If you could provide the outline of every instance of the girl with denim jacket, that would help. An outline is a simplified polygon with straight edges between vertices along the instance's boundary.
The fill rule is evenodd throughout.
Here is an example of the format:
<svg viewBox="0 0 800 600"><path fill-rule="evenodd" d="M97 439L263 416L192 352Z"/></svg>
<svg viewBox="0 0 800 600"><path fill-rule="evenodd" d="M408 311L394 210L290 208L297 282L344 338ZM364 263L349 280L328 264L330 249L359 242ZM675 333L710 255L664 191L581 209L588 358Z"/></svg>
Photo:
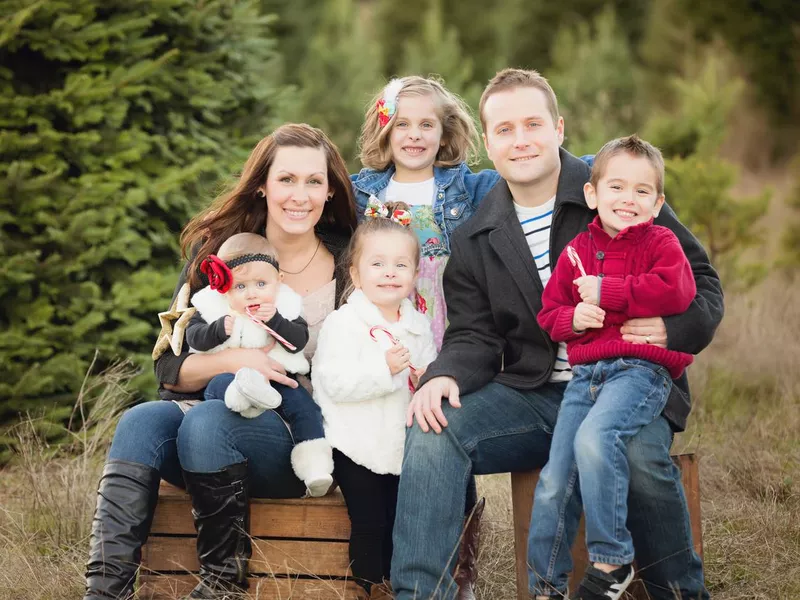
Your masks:
<svg viewBox="0 0 800 600"><path fill-rule="evenodd" d="M443 273L450 254L450 240L455 229L467 221L477 209L478 205L500 178L496 171L489 170L473 173L466 162L477 155L478 133L466 103L436 80L414 75L390 81L378 94L368 108L359 141L361 161L365 168L352 177L358 219L386 214L386 204L400 202L410 205L411 224L421 248L416 286L412 298L417 309L430 319L437 352L441 347L446 324L446 310L443 291ZM474 476L468 483L466 509L467 523L459 553L455 574L459 600L474 600L478 528L485 501L478 502Z"/></svg>
<svg viewBox="0 0 800 600"><path fill-rule="evenodd" d="M369 105L360 137L360 157L365 168L352 178L359 219L379 211L389 202L402 202L411 206L412 224L421 246L421 256L415 298L417 309L430 317L438 350L446 327L446 312L442 284L442 276L450 251L450 239L455 229L472 215L483 198L499 179L498 173L490 169L473 174L466 162L477 154L478 133L465 103L436 80L415 76L392 80Z"/></svg>

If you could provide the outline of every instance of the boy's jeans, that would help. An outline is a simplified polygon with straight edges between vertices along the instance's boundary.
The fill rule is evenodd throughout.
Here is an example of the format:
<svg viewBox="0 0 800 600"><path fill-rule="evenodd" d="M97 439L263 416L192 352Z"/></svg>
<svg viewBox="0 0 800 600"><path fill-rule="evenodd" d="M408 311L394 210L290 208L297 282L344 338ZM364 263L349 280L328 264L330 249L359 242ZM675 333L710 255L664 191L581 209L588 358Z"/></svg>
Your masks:
<svg viewBox="0 0 800 600"><path fill-rule="evenodd" d="M668 371L662 366L637 358L620 358L573 366L573 380L567 386L556 424L548 463L542 471L536 490L529 539L529 578L535 594L561 597L566 592L568 575L572 568L570 551L576 532L573 524L577 522L575 495L582 496L586 521L586 536L590 561L619 565L632 563L634 556L633 542L626 524L628 513L627 503L630 477L627 448L630 439L659 416L668 398L672 383Z"/></svg>

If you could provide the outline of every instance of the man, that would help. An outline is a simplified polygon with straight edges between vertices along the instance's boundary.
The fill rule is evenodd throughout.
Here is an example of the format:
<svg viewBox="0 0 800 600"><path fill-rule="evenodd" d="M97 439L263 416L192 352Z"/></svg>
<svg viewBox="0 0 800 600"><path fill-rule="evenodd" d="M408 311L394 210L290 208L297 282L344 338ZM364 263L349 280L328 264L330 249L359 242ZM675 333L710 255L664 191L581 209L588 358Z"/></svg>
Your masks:
<svg viewBox="0 0 800 600"><path fill-rule="evenodd" d="M486 152L503 178L488 194L473 217L455 232L444 282L450 324L439 357L428 368L409 409L409 422L395 524L392 584L399 600L454 597L455 589L450 573L461 529L466 483L470 475L529 470L542 467L547 461L552 434L564 388L571 375L564 348L552 343L536 322L544 286L563 247L590 222L595 214L586 205L582 188L589 178L590 166L561 149L565 123L558 113L556 97L546 80L534 71L505 69L490 81L479 103ZM707 598L701 561L694 552L685 496L669 453L674 432L683 429L691 406L685 375L675 382L664 412L629 442L630 482L628 527L633 537L641 577L654 599ZM675 317L630 320L622 328L625 341L654 344L694 354L709 344L724 312L720 282L701 245L665 205L656 222L675 231L691 264L698 292L688 311Z"/></svg>

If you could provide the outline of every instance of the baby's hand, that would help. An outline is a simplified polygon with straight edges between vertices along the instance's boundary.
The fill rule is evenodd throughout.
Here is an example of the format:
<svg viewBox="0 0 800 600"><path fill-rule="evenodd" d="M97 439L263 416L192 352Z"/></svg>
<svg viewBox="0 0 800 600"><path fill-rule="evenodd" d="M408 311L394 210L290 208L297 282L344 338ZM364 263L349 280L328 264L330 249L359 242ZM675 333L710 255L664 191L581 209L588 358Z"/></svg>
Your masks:
<svg viewBox="0 0 800 600"><path fill-rule="evenodd" d="M229 336L232 334L233 326L233 317L229 315L228 315L224 317L224 330L226 335Z"/></svg>
<svg viewBox="0 0 800 600"><path fill-rule="evenodd" d="M408 349L401 344L395 344L393 347L386 351L385 356L386 361L392 375L394 375L402 371L410 366L410 353Z"/></svg>
<svg viewBox="0 0 800 600"><path fill-rule="evenodd" d="M575 307L572 325L573 330L579 334L589 328L602 328L606 311L596 306L582 302Z"/></svg>
<svg viewBox="0 0 800 600"><path fill-rule="evenodd" d="M599 291L599 278L596 276L583 276L574 280L573 282L577 287L583 302L594 305L598 305L599 301L598 293Z"/></svg>
<svg viewBox="0 0 800 600"><path fill-rule="evenodd" d="M277 312L276 306L272 303L261 303L259 308L252 314L257 318L265 322L271 320Z"/></svg>

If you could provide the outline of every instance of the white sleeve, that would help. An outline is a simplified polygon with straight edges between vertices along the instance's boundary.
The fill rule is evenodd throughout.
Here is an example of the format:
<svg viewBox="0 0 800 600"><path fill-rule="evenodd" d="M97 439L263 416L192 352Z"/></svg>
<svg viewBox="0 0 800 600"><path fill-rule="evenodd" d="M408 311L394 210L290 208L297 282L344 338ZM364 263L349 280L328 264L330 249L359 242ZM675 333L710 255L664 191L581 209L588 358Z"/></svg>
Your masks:
<svg viewBox="0 0 800 600"><path fill-rule="evenodd" d="M371 339L366 331L360 331L364 328L348 318L342 308L327 317L320 331L317 348L313 359L312 380L315 391L323 394L333 402L357 402L369 400L389 394L395 389L395 384L381 347Z"/></svg>

